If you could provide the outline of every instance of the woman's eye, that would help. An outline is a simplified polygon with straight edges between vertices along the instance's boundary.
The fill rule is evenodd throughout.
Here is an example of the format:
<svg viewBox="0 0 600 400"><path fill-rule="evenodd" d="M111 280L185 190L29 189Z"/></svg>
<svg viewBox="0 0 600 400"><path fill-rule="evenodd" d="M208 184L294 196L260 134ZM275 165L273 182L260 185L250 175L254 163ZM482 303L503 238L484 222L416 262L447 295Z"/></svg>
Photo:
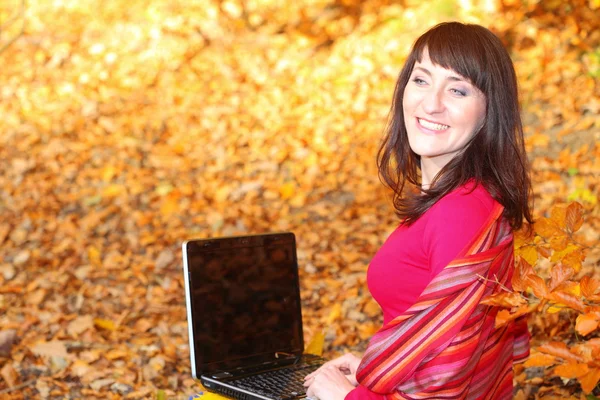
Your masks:
<svg viewBox="0 0 600 400"><path fill-rule="evenodd" d="M457 89L451 89L451 92L460 96L466 96L467 93L464 91Z"/></svg>
<svg viewBox="0 0 600 400"><path fill-rule="evenodd" d="M413 81L414 82L418 85L422 85L426 83L423 79L419 78L414 78Z"/></svg>

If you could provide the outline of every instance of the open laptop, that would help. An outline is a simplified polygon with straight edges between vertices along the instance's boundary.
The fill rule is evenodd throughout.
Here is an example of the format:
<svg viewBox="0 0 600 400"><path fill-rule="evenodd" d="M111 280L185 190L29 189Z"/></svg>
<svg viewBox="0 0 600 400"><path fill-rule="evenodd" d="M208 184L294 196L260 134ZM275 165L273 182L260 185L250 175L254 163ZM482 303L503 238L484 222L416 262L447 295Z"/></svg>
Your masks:
<svg viewBox="0 0 600 400"><path fill-rule="evenodd" d="M226 237L186 241L182 246L192 376L201 382L206 389L235 399L252 400L283 400L305 398L305 390L302 384L304 376L318 368L325 361L320 357L302 354L304 347L295 235L289 232L246 236Z"/></svg>

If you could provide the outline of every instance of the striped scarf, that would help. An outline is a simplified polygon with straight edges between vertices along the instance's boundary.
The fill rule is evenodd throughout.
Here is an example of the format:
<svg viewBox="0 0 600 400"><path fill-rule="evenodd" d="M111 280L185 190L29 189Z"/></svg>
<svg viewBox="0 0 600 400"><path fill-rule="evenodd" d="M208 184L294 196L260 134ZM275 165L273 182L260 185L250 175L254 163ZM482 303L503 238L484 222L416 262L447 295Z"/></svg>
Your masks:
<svg viewBox="0 0 600 400"><path fill-rule="evenodd" d="M506 220L502 218L503 207L497 203L488 220L480 232L466 248L430 282L413 306L381 328L372 338L357 371L357 382L374 392L385 395L385 399L512 399L512 363L521 361L529 355L529 336L524 317L499 329L493 327L498 308L479 304L484 297L502 291L502 285L509 288L513 271L513 242L512 231Z"/></svg>

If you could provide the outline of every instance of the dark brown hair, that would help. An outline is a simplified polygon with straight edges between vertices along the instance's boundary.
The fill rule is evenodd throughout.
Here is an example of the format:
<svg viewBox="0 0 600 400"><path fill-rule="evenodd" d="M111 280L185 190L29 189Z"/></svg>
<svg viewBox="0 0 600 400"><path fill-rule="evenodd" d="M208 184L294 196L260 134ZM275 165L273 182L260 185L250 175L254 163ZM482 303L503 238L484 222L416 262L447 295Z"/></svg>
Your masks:
<svg viewBox="0 0 600 400"><path fill-rule="evenodd" d="M448 22L433 27L417 39L396 83L386 134L377 156L380 180L394 191L394 205L397 215L407 224L412 224L435 203L448 193L471 180L483 185L497 201L505 207L504 216L515 230L520 228L524 218L531 224L532 220L529 204L531 189L529 166L524 146L516 76L510 56L499 39L489 30L479 25ZM455 157L443 167L433 180L428 189L419 189L422 194L408 193L404 189L407 181L416 187L420 186L420 157L412 151L409 145L403 112L402 98L416 61L420 61L424 50L428 51L429 57L434 64L454 71L467 79L486 96L486 113L484 125Z"/></svg>

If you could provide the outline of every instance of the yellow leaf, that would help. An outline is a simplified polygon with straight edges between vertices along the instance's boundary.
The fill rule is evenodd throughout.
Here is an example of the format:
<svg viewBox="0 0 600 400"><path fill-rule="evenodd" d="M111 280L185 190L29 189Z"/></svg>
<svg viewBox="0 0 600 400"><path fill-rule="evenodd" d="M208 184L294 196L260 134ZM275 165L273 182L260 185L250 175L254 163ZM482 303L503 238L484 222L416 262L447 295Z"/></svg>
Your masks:
<svg viewBox="0 0 600 400"><path fill-rule="evenodd" d="M578 245L570 244L564 249L560 251L555 251L552 256L550 260L553 262L556 262L562 260L566 255L575 251L579 249Z"/></svg>
<svg viewBox="0 0 600 400"><path fill-rule="evenodd" d="M101 261L100 251L95 247L94 246L90 246L89 248L88 246L88 258L91 264L95 266L100 266L102 262Z"/></svg>
<svg viewBox="0 0 600 400"><path fill-rule="evenodd" d="M113 184L104 188L102 192L102 197L107 198L112 198L120 195L125 192L125 188L121 185L117 184Z"/></svg>
<svg viewBox="0 0 600 400"><path fill-rule="evenodd" d="M328 325L333 323L333 322L341 317L342 307L340 303L335 303L327 318L327 323Z"/></svg>
<svg viewBox="0 0 600 400"><path fill-rule="evenodd" d="M117 328L116 324L113 321L104 319L97 318L93 320L95 325L96 326L100 328L112 331L116 330Z"/></svg>
<svg viewBox="0 0 600 400"><path fill-rule="evenodd" d="M214 198L215 202L219 204L224 203L227 199L229 195L231 192L231 188L227 186L221 186L216 192Z"/></svg>
<svg viewBox="0 0 600 400"><path fill-rule="evenodd" d="M116 173L116 169L112 166L108 166L104 168L102 172L102 178L104 182L108 182L112 180Z"/></svg>
<svg viewBox="0 0 600 400"><path fill-rule="evenodd" d="M599 321L596 315L590 313L586 314L581 314L577 316L576 322L576 326L575 328L578 333L585 336L594 331L598 328Z"/></svg>
<svg viewBox="0 0 600 400"><path fill-rule="evenodd" d="M536 264L538 257L538 253L535 247L536 246L525 246L518 249L517 252L521 257L531 265L533 266Z"/></svg>
<svg viewBox="0 0 600 400"><path fill-rule="evenodd" d="M581 287L579 283L571 283L569 286L564 289L565 292L573 294L575 296L580 297L582 293L581 292Z"/></svg>
<svg viewBox="0 0 600 400"><path fill-rule="evenodd" d="M554 314L559 312L563 310L566 306L563 304L559 303L555 303L555 304L547 308L546 312L550 314Z"/></svg>
<svg viewBox="0 0 600 400"><path fill-rule="evenodd" d="M290 198L294 195L295 191L295 186L293 182L289 182L282 185L279 190L281 198L285 200Z"/></svg>
<svg viewBox="0 0 600 400"><path fill-rule="evenodd" d="M306 354L309 354L321 356L323 352L324 342L325 336L323 332L319 332L315 334L306 348L305 351Z"/></svg>

